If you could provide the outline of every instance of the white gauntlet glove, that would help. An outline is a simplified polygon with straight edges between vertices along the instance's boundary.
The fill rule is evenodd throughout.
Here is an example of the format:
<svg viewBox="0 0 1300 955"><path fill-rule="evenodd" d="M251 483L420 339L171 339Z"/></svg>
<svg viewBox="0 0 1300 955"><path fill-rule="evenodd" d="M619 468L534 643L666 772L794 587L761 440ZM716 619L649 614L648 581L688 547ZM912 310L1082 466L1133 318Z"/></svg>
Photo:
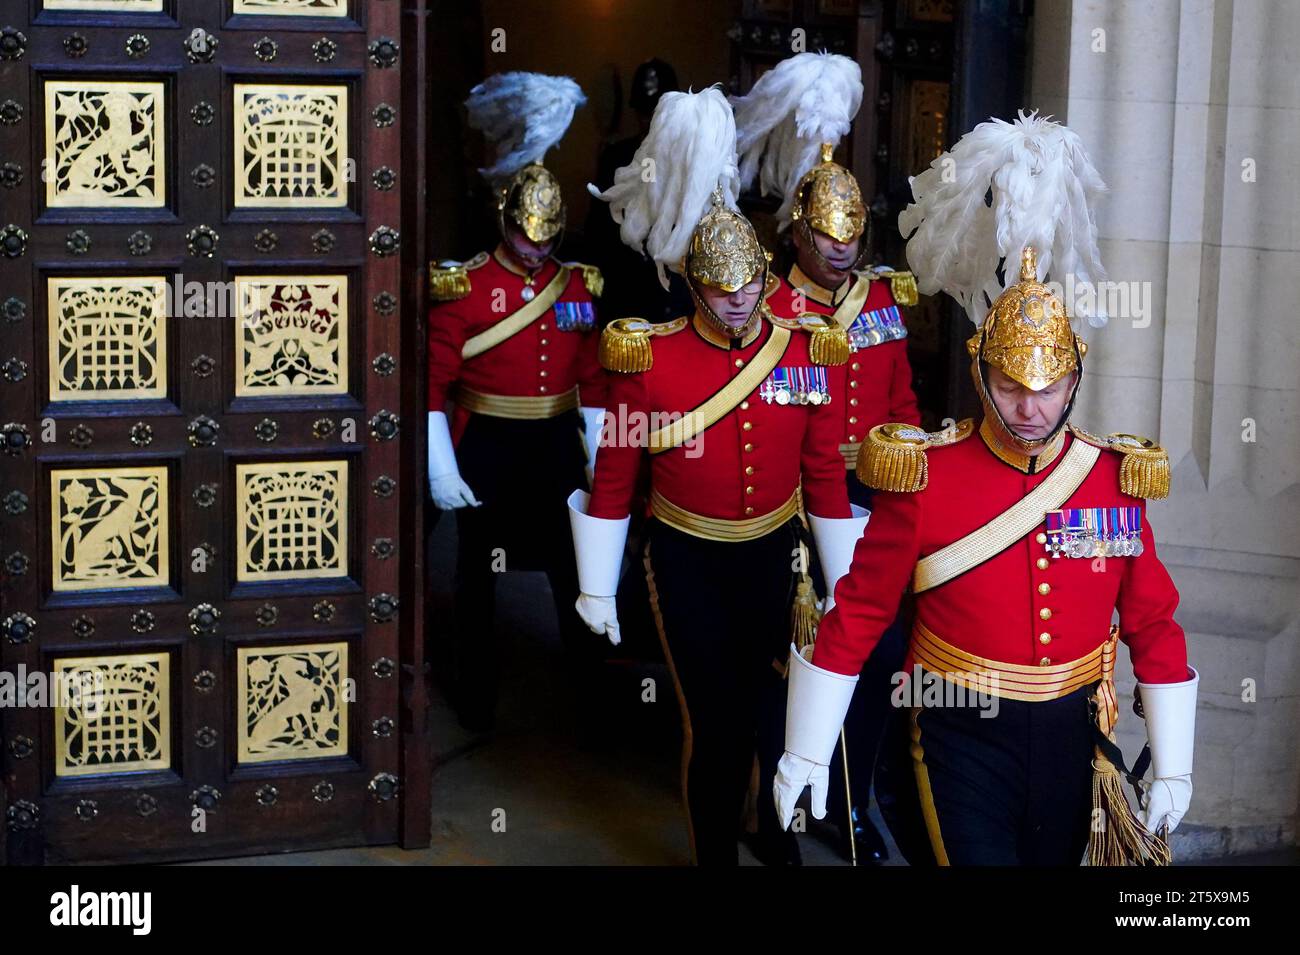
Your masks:
<svg viewBox="0 0 1300 955"><path fill-rule="evenodd" d="M789 828L797 801L805 786L812 786L812 809L814 818L825 818L830 762L858 677L839 674L816 667L801 656L792 645L789 661L785 753L779 762L773 785L774 800L783 828Z"/></svg>
<svg viewBox="0 0 1300 955"><path fill-rule="evenodd" d="M455 458L446 413L432 410L428 415L428 474L431 497L438 508L445 511L467 506L479 506L480 502L461 478Z"/></svg>
<svg viewBox="0 0 1300 955"><path fill-rule="evenodd" d="M1191 666L1192 678L1181 683L1161 684L1138 684L1152 758L1153 777L1143 807L1142 820L1149 832L1157 833L1162 825L1166 825L1170 834L1176 829L1188 808L1192 792L1191 782L1198 673Z"/></svg>
<svg viewBox="0 0 1300 955"><path fill-rule="evenodd" d="M578 489L567 500L574 543L580 593L576 606L578 614L594 633L606 635L613 646L621 642L615 599L630 516L618 520L589 517L586 510L591 496Z"/></svg>

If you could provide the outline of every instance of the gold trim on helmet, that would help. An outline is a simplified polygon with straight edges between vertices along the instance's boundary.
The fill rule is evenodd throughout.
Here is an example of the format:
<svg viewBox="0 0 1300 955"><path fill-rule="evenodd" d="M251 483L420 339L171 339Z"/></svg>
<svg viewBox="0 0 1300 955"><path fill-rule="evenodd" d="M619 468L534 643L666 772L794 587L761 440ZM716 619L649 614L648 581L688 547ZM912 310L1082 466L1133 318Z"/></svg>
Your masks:
<svg viewBox="0 0 1300 955"><path fill-rule="evenodd" d="M791 213L793 222L802 222L842 243L848 243L861 236L865 228L867 211L863 202L859 184L849 170L831 160L833 146L825 142L822 146L822 161L803 176L796 188L796 194Z"/></svg>
<svg viewBox="0 0 1300 955"><path fill-rule="evenodd" d="M1030 245L1022 251L1020 281L1006 289L993 304L984 323L966 343L972 359L971 374L989 426L980 430L987 442L992 440L1013 452L1012 458L1002 457L1026 471L1046 466L1059 448L1057 441L1070 416L1082 377L1082 359L1088 348L1073 331L1063 303L1037 277L1036 250ZM1032 441L1019 437L1003 419L988 390L985 366L993 367L1030 390L1038 393L1073 372L1079 372L1059 422L1049 435Z"/></svg>
<svg viewBox="0 0 1300 955"><path fill-rule="evenodd" d="M503 235L505 234L504 222L507 217L517 224L527 238L534 243L544 243L555 237L564 228L566 211L559 182L552 173L539 163L531 163L511 176L497 191L498 209Z"/></svg>
<svg viewBox="0 0 1300 955"><path fill-rule="evenodd" d="M1077 357L1085 351L1072 329L1064 306L1048 287L1037 280L1036 251L1027 245L1022 254L1020 281L1006 289L992 306L982 327L968 342L968 349L973 357L986 363L1033 391L1040 391L1080 366Z"/></svg>
<svg viewBox="0 0 1300 955"><path fill-rule="evenodd" d="M763 297L759 294L748 320L740 326L731 326L720 318L708 305L695 287L695 282L732 293L758 280L766 286L769 256L762 246L751 223L741 214L724 206L720 193L715 193L712 208L699 222L694 230L683 270L689 280L687 284L698 311L714 330L729 338L744 339L754 331L760 316Z"/></svg>

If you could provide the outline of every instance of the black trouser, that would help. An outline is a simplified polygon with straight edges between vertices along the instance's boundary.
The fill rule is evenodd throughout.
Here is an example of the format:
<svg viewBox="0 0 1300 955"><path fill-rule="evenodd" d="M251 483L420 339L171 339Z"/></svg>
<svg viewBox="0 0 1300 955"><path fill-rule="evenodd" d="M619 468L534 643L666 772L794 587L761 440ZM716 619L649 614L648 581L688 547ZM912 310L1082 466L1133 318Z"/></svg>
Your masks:
<svg viewBox="0 0 1300 955"><path fill-rule="evenodd" d="M453 621L454 653L458 675L458 708L477 717L489 717L494 712L506 647L494 628L495 584L501 571L542 569L548 577L562 640L569 654L576 685L591 680L601 649L600 642L582 622L574 608L579 591L566 499L574 489L586 487L585 458L578 414L572 411L546 420L516 420L473 414L455 450L461 476L482 506L457 509L458 548Z"/></svg>
<svg viewBox="0 0 1300 955"><path fill-rule="evenodd" d="M978 706L898 709L890 725L877 779L877 794L890 829L908 861L914 865L1039 865L1070 866L1079 864L1087 846L1092 803L1093 720L1088 707L1096 683L1056 700L1032 703L998 698L996 716L982 717Z"/></svg>
<svg viewBox="0 0 1300 955"><path fill-rule="evenodd" d="M828 797L828 820L847 825L850 807L864 814L870 800L874 769L882 737L891 713L890 696L894 686L894 676L902 665L907 649L907 630L901 612L886 630L864 664L845 719L843 740L847 745L847 763L851 800L846 799L844 780L844 759L841 746L837 741L831 767L831 785ZM846 470L847 491L851 502L871 510L873 491L858 480L853 470ZM820 588L823 575L819 572L813 576Z"/></svg>
<svg viewBox="0 0 1300 955"><path fill-rule="evenodd" d="M794 553L797 541L792 523L750 542L721 542L699 538L654 521L649 531L645 559L650 596L684 713L683 786L697 865L737 864L740 821L755 754L759 757L760 777L758 811L761 826L778 828L770 784L784 747L785 681L781 668L788 656Z"/></svg>

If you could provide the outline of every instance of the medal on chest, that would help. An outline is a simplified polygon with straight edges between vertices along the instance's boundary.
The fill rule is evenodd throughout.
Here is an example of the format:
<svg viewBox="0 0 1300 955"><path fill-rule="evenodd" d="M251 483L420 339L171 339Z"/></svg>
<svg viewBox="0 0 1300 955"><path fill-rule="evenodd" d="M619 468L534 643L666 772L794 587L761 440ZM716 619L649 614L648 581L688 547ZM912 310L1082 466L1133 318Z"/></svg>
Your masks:
<svg viewBox="0 0 1300 955"><path fill-rule="evenodd" d="M556 327L561 331L591 331L595 325L594 305L590 302L555 302L554 309Z"/></svg>
<svg viewBox="0 0 1300 955"><path fill-rule="evenodd" d="M831 399L825 366L789 366L775 368L758 390L759 397L768 404L775 403L779 405L817 405L829 403Z"/></svg>
<svg viewBox="0 0 1300 955"><path fill-rule="evenodd" d="M1045 513L1046 549L1053 559L1064 557L1080 559L1107 557L1140 556L1144 549L1141 539L1141 509L1137 507L1099 507L1095 508L1072 508L1052 511Z"/></svg>
<svg viewBox="0 0 1300 955"><path fill-rule="evenodd" d="M852 322L847 331L851 350L856 351L878 345L884 342L900 340L907 337L907 330L897 306L889 306L885 308L863 312Z"/></svg>

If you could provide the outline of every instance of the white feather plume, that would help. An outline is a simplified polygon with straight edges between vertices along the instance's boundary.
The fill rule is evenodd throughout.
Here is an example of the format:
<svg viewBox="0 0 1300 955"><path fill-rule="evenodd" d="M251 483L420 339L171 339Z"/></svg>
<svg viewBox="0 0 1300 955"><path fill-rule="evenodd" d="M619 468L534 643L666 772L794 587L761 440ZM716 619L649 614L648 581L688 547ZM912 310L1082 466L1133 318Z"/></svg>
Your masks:
<svg viewBox="0 0 1300 955"><path fill-rule="evenodd" d="M562 138L570 125L576 108L587 101L579 85L572 78L517 71L493 75L472 89L466 104L469 126L481 131L496 150L495 163L478 171L491 181L508 177L532 162L540 161L546 152Z"/></svg>
<svg viewBox="0 0 1300 955"><path fill-rule="evenodd" d="M1093 203L1107 189L1077 134L1057 122L1021 111L1013 123L995 119L978 125L910 182L914 200L898 217L900 231L908 240L906 254L920 291L928 295L943 290L957 300L977 326L984 322L989 306L1008 285L1018 281L1021 253L1028 244L1036 248L1039 279L1062 283L1091 283L1097 291L1106 279L1097 242ZM1105 311L1099 308L1087 318L1095 326L1105 325ZM996 277L1000 259L1005 262L1003 283ZM984 201L991 190L992 205Z"/></svg>
<svg viewBox="0 0 1300 955"><path fill-rule="evenodd" d="M620 235L625 244L648 255L657 264L660 281L667 287L666 269L678 271L687 252L695 227L710 207L714 189L720 189L724 204L735 211L739 190L734 116L725 96L716 86L699 92L671 92L663 95L656 107L648 131L630 163L615 171L613 185L603 192L588 183L590 194L609 203L611 215L620 226Z"/></svg>
<svg viewBox="0 0 1300 955"><path fill-rule="evenodd" d="M860 64L843 55L808 52L784 60L762 75L747 95L732 98L737 123L737 140L742 186L747 189L758 175L762 195L780 195L784 200L777 214L780 230L790 225L795 190L802 176L820 161L820 144L829 143L835 147L848 132L864 96Z"/></svg>

